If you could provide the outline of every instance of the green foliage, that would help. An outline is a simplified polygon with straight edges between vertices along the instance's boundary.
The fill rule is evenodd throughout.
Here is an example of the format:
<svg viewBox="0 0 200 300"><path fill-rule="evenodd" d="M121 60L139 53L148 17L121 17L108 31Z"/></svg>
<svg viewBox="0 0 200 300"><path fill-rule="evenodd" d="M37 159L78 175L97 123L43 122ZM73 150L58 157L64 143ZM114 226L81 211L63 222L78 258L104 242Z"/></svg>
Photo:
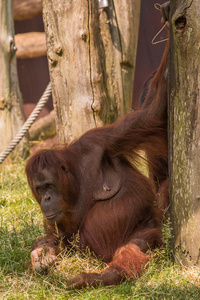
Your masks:
<svg viewBox="0 0 200 300"><path fill-rule="evenodd" d="M150 254L150 260L142 277L134 282L127 281L116 287L108 287L90 288L79 291L66 289L67 280L72 276L84 271L84 272L101 271L106 266L98 259L93 257L88 249L85 253L73 251L74 245L73 244L70 252L63 254L63 258L58 265L50 270L48 275L38 275L34 274L31 267L30 258L31 246L37 237L43 235L43 222L41 213L39 207L30 192L26 180L24 172L24 163L21 162L15 165L3 167L0 174L0 299L65 299L99 299L104 300L109 299L183 299L185 300L198 299L200 292L200 272L198 268L190 269L186 269L182 267L173 265L171 258L172 254L170 246L171 232L171 226L170 222L163 226L163 238L165 243L165 247Z"/></svg>

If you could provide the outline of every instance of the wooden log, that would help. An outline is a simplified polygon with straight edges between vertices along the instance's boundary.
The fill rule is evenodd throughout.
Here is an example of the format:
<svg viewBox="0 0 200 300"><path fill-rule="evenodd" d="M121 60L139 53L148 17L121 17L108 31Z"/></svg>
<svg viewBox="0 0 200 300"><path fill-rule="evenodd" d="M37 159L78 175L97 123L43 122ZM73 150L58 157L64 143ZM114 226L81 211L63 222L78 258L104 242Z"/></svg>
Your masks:
<svg viewBox="0 0 200 300"><path fill-rule="evenodd" d="M15 37L15 42L17 49L17 50L16 54L17 58L30 58L44 56L46 55L46 42L45 33L43 32L28 32L30 33L16 34Z"/></svg>
<svg viewBox="0 0 200 300"><path fill-rule="evenodd" d="M54 137L56 134L55 115L55 113L53 109L47 116L41 118L35 122L32 126L29 131L29 136L31 141L42 140L46 140L46 139Z"/></svg>
<svg viewBox="0 0 200 300"><path fill-rule="evenodd" d="M14 20L23 20L35 17L35 16L43 14L42 13L42 0L14 0L13 3L14 16Z"/></svg>
<svg viewBox="0 0 200 300"><path fill-rule="evenodd" d="M190 1L174 0L170 2L171 19L170 29L169 74L168 86L169 104L169 144L170 186L170 197L171 203L170 207L171 215L171 220L173 227L172 240L175 262L189 267L200 266L200 198L200 191L199 187L200 179L200 95L199 91L200 83L200 8L199 0Z"/></svg>

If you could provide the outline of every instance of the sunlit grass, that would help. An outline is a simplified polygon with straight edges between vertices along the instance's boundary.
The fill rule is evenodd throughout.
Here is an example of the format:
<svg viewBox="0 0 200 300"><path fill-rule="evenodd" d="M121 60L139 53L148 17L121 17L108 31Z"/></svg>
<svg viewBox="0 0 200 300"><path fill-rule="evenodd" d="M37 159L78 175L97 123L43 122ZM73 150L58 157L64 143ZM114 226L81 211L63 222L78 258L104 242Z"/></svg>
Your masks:
<svg viewBox="0 0 200 300"><path fill-rule="evenodd" d="M24 162L19 162L10 166L3 166L0 172L0 299L87 299L185 299L199 299L200 291L200 270L198 267L189 269L175 265L171 262L170 235L171 237L170 224L164 225L164 238L166 243L166 247L150 254L151 258L142 277L133 282L128 281L116 287L107 287L91 288L78 291L74 290L69 291L66 287L67 280L71 277L81 272L95 272L103 270L106 266L98 258L94 258L88 249L85 253L79 251L75 253L73 245L56 267L50 269L48 275L38 275L34 274L31 267L30 258L31 246L34 242L36 238L44 234L42 216L39 207L31 194L26 181L24 170Z"/></svg>

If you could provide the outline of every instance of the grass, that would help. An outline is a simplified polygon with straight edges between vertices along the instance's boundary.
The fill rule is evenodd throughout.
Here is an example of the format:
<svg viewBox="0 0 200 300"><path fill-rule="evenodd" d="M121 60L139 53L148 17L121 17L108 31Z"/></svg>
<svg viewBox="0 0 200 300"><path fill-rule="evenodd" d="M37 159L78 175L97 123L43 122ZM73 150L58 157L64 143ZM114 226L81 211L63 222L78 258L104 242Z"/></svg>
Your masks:
<svg viewBox="0 0 200 300"><path fill-rule="evenodd" d="M164 234L167 246L153 254L147 267L141 278L134 282L127 281L120 285L115 287L107 287L91 288L80 290L67 290L65 284L68 278L83 271L96 271L106 267L97 258L93 258L88 250L85 254L72 251L61 261L57 267L50 270L48 275L35 275L32 270L30 260L30 256L31 246L36 238L43 235L42 215L36 202L29 191L24 172L24 162L19 162L10 166L4 165L0 170L0 299L98 299L185 299L183 300L200 299L200 268L194 268L189 269L179 266L173 265L170 259L171 255L171 251L169 247L170 229L169 225L165 225Z"/></svg>

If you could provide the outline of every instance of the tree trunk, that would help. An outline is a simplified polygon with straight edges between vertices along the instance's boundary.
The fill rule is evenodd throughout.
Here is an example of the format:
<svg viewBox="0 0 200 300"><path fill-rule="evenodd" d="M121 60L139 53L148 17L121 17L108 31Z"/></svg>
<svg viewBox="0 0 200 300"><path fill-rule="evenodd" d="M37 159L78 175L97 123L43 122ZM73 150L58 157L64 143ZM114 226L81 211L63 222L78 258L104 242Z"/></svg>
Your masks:
<svg viewBox="0 0 200 300"><path fill-rule="evenodd" d="M54 106L56 111L56 123L59 142L70 142L90 128L113 122L117 118L130 111L131 108L133 83L139 24L140 0L117 0L109 1L109 7L105 9L99 9L97 0L78 0L74 1L54 0L44 0L44 7L43 14L47 39L47 54L49 62L50 74L52 85Z"/></svg>
<svg viewBox="0 0 200 300"><path fill-rule="evenodd" d="M169 118L170 166L170 189L172 204L172 220L174 231L173 243L175 251L175 259L186 265L191 265L200 264L200 95L199 93L200 85L200 5L199 0L171 0L171 4L172 22L170 36L170 56L169 64L170 68L169 93L170 97L169 110Z"/></svg>
<svg viewBox="0 0 200 300"><path fill-rule="evenodd" d="M24 123L25 118L23 112L22 98L19 89L17 72L15 51L14 36L13 12L12 7L12 0L0 0L0 65L0 153L6 148L9 143L15 136ZM15 156L22 155L24 147L25 140L24 138L17 148L15 152Z"/></svg>

